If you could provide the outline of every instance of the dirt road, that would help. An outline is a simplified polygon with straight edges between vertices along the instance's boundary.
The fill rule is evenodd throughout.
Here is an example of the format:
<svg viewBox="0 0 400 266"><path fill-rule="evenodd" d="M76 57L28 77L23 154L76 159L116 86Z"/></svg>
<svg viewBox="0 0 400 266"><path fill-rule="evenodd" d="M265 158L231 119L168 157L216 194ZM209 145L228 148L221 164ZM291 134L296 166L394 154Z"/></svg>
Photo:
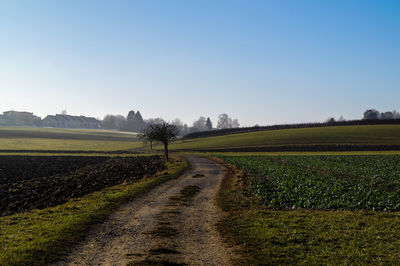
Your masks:
<svg viewBox="0 0 400 266"><path fill-rule="evenodd" d="M207 159L191 156L186 156L192 165L192 169L177 179L168 182L158 187L140 198L121 207L106 221L92 229L85 241L71 250L70 255L55 265L194 265L232 265L231 260L235 258L234 248L228 246L222 241L215 225L221 217L221 213L215 205L215 195L225 170L223 166Z"/></svg>

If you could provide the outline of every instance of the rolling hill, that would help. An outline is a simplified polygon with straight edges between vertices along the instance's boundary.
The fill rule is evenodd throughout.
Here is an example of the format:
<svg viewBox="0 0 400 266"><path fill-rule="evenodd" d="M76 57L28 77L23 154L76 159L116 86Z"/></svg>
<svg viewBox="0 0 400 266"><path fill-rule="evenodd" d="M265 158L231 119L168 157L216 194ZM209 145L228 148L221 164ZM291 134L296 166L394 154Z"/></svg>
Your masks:
<svg viewBox="0 0 400 266"><path fill-rule="evenodd" d="M179 150L188 150L211 151L217 150L256 151L303 150L365 150L388 150L392 149L396 150L400 149L400 125L362 125L358 126L342 126L311 128L286 129L282 130L264 131L253 132L211 137L183 140L178 141L171 145L170 149Z"/></svg>

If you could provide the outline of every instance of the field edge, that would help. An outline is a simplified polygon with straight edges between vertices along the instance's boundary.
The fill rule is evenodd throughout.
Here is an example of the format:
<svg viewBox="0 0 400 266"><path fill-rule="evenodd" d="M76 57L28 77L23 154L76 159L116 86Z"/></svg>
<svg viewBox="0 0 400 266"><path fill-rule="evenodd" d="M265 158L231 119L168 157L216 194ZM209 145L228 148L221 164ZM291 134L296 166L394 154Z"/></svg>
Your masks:
<svg viewBox="0 0 400 266"><path fill-rule="evenodd" d="M64 255L66 249L72 246L83 239L87 231L92 225L103 221L116 209L124 203L144 194L153 188L167 181L178 177L190 168L189 162L181 156L174 156L173 163L167 163L168 170L159 173L154 176L146 178L131 184L122 184L110 187L84 196L80 198L70 200L66 203L61 205L40 210L0 217L0 226L3 230L0 234L0 265L41 265L55 261Z"/></svg>
<svg viewBox="0 0 400 266"><path fill-rule="evenodd" d="M359 210L355 211L343 210L336 211L328 210L276 210L264 208L258 205L246 190L246 173L218 158L208 157L222 164L228 169L217 195L217 204L226 213L218 225L221 236L229 242L240 247L243 260L236 264L241 265L279 265L298 264L303 265L326 264L357 264L361 265L382 264L395 264L399 259L397 250L400 246L400 237L397 233L400 229L400 212L392 212Z"/></svg>

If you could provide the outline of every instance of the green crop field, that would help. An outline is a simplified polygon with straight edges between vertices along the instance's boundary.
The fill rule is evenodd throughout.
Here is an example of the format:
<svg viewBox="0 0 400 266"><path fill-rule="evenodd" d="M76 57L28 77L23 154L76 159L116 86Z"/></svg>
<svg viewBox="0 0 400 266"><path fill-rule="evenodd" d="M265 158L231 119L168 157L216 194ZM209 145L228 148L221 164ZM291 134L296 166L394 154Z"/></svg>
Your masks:
<svg viewBox="0 0 400 266"><path fill-rule="evenodd" d="M255 147L284 146L282 145L333 145L340 144L363 145L400 145L400 125L370 125L366 126L350 126L332 127L312 128L292 129L254 132L203 138L193 139L178 141L170 146L173 149L191 149L195 150L210 149L223 149L232 148Z"/></svg>
<svg viewBox="0 0 400 266"><path fill-rule="evenodd" d="M357 209L380 210L400 211L400 156L394 155L392 156L281 156L276 157L266 156L238 156L232 157L218 156L226 161L236 165L241 169L249 173L252 193L264 206L271 208L288 209L302 208L323 209Z"/></svg>
<svg viewBox="0 0 400 266"><path fill-rule="evenodd" d="M216 156L231 164L235 165L246 173L238 184L223 194L227 197L236 191L241 195L229 200L230 212L223 222L227 231L250 255L250 265L279 264L397 264L400 259L400 255L397 251L400 247L400 155L296 156L229 156L220 154Z"/></svg>

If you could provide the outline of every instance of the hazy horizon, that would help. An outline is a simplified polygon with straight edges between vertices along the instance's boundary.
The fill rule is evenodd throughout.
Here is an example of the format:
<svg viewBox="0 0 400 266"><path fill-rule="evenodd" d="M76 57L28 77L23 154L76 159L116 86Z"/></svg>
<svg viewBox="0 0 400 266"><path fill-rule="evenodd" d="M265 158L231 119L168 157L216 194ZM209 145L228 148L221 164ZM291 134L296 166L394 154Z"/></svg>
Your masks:
<svg viewBox="0 0 400 266"><path fill-rule="evenodd" d="M239 120L241 126L310 122L321 122L332 116L336 118L342 115L346 119L359 119L367 108L375 108L381 111L400 110L400 84L400 2L396 1L298 1L116 1L26 1L4 1L0 5L0 112L11 110L32 112L38 116L53 115L65 109L68 114L102 118L107 114L120 114L126 116L130 110L140 111L144 118L162 117L167 120L178 118L189 125L201 116L210 117L215 125L219 114L226 113Z"/></svg>

